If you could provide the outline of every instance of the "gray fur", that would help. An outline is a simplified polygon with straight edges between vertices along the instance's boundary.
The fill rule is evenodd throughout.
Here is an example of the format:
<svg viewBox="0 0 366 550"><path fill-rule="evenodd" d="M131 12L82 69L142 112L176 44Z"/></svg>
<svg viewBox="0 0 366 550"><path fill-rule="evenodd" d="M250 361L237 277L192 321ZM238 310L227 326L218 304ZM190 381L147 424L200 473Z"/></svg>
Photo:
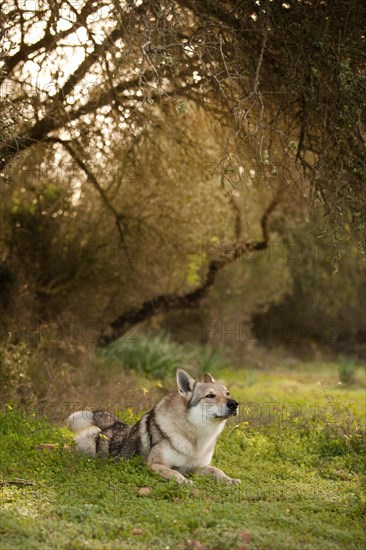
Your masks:
<svg viewBox="0 0 366 550"><path fill-rule="evenodd" d="M184 371L178 369L177 374L178 392L167 395L132 427L122 422L112 414L106 411L78 411L69 417L69 427L78 432L77 443L79 450L84 451L93 456L121 458L129 458L134 455L142 456L152 469L168 479L174 478L178 483L189 482L182 474L192 472L209 473L222 480L233 483L239 481L229 478L220 470L210 465L217 438L224 427L227 417L237 415L237 402L229 397L227 389L213 379L211 375L206 374L203 382L197 382Z"/></svg>

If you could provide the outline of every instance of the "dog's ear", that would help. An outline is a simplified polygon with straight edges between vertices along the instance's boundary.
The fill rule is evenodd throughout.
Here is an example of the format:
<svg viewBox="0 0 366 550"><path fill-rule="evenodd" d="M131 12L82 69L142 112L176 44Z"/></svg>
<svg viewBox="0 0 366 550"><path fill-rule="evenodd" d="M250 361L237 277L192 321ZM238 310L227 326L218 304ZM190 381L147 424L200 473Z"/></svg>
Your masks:
<svg viewBox="0 0 366 550"><path fill-rule="evenodd" d="M193 391L193 388L195 384L195 380L187 373L183 370L181 369L177 369L176 377L179 394L184 397L185 396Z"/></svg>
<svg viewBox="0 0 366 550"><path fill-rule="evenodd" d="M205 373L204 376L204 383L215 383L215 379L213 378L211 374L207 373Z"/></svg>

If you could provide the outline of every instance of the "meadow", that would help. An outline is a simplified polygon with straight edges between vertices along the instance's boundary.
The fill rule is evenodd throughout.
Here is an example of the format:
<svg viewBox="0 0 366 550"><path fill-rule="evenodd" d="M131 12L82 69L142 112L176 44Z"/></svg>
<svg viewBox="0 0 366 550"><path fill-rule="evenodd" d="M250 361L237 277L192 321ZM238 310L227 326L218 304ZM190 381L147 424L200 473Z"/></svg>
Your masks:
<svg viewBox="0 0 366 550"><path fill-rule="evenodd" d="M269 369L242 368L237 370L222 368L215 372L216 379L224 380L241 405L239 417L228 422L216 448L214 463L231 476L241 479L241 486L224 485L206 477L192 476L194 486L179 486L152 473L139 458L119 462L89 458L75 452L72 435L58 418L51 421L39 415L39 411L7 405L1 415L1 514L0 529L2 550L19 549L87 549L104 550L137 548L182 549L334 550L339 549L355 550L364 548L365 538L362 521L366 509L365 480L365 377L361 367L355 368L351 380L341 383L342 369L335 363L312 363L289 366L279 364ZM139 373L141 395L151 392L155 386L173 387L173 380L149 379ZM120 412L121 418L133 423L143 411L128 409ZM39 444L56 443L54 450L38 449Z"/></svg>

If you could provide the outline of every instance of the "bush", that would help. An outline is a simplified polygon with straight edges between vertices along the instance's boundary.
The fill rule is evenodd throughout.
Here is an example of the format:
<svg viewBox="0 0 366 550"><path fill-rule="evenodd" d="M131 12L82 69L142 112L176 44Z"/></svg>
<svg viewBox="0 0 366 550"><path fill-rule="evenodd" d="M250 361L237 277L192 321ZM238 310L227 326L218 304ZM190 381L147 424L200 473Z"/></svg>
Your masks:
<svg viewBox="0 0 366 550"><path fill-rule="evenodd" d="M29 376L29 371L31 364L31 353L24 344L18 344L16 345L5 345L0 348L0 400L2 404L11 402L15 404L24 404L32 402L34 397Z"/></svg>
<svg viewBox="0 0 366 550"><path fill-rule="evenodd" d="M219 369L227 367L228 363L220 349L209 346L197 346L193 348L186 347L175 342L167 334L160 334L155 336L143 335L134 341L126 341L121 339L111 344L98 353L105 360L121 363L126 368L157 378L173 377L177 368L186 368L198 377L202 377L204 371L213 373Z"/></svg>
<svg viewBox="0 0 366 550"><path fill-rule="evenodd" d="M356 359L352 357L340 356L339 360L338 369L339 379L341 383L349 384L354 382L354 378L357 365Z"/></svg>
<svg viewBox="0 0 366 550"><path fill-rule="evenodd" d="M102 357L111 361L121 362L124 367L153 377L160 378L174 375L176 368L183 367L183 351L182 347L172 341L168 335L161 334L156 336L143 336L133 341L118 340L99 352Z"/></svg>
<svg viewBox="0 0 366 550"><path fill-rule="evenodd" d="M220 369L222 369L228 366L228 361L224 354L224 352L218 348L209 346L199 346L191 353L192 361L197 367L197 374L200 378L206 372L213 374Z"/></svg>

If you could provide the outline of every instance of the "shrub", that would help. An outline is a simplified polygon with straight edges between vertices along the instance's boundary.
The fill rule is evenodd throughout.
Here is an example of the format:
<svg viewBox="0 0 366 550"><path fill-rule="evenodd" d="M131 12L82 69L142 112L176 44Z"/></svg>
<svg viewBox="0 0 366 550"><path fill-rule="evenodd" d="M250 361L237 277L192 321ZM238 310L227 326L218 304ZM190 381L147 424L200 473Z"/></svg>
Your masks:
<svg viewBox="0 0 366 550"><path fill-rule="evenodd" d="M229 363L223 351L218 348L209 346L199 346L191 353L192 361L197 367L197 374L200 378L206 372L213 374L220 369L227 367Z"/></svg>
<svg viewBox="0 0 366 550"><path fill-rule="evenodd" d="M0 400L2 404L11 402L15 404L23 404L30 403L34 398L29 377L29 371L32 359L31 353L24 344L20 344L14 345L4 345L0 347Z"/></svg>
<svg viewBox="0 0 366 550"><path fill-rule="evenodd" d="M172 341L168 335L162 334L154 336L142 336L134 341L128 341L121 339L111 344L98 353L107 360L120 362L125 367L150 376L158 378L162 378L174 375L176 368L183 367L183 351L182 347Z"/></svg>
<svg viewBox="0 0 366 550"><path fill-rule="evenodd" d="M340 356L338 366L338 370L339 378L340 382L347 384L353 383L354 381L355 372L357 367L357 363L355 358L351 357L344 356Z"/></svg>
<svg viewBox="0 0 366 550"><path fill-rule="evenodd" d="M189 348L172 341L169 335L163 333L153 336L144 334L134 341L126 341L121 339L109 345L97 354L105 360L120 363L126 368L157 378L174 377L176 368L187 368L194 375L201 377L204 372L213 372L228 366L228 362L220 349L209 346L197 346Z"/></svg>

